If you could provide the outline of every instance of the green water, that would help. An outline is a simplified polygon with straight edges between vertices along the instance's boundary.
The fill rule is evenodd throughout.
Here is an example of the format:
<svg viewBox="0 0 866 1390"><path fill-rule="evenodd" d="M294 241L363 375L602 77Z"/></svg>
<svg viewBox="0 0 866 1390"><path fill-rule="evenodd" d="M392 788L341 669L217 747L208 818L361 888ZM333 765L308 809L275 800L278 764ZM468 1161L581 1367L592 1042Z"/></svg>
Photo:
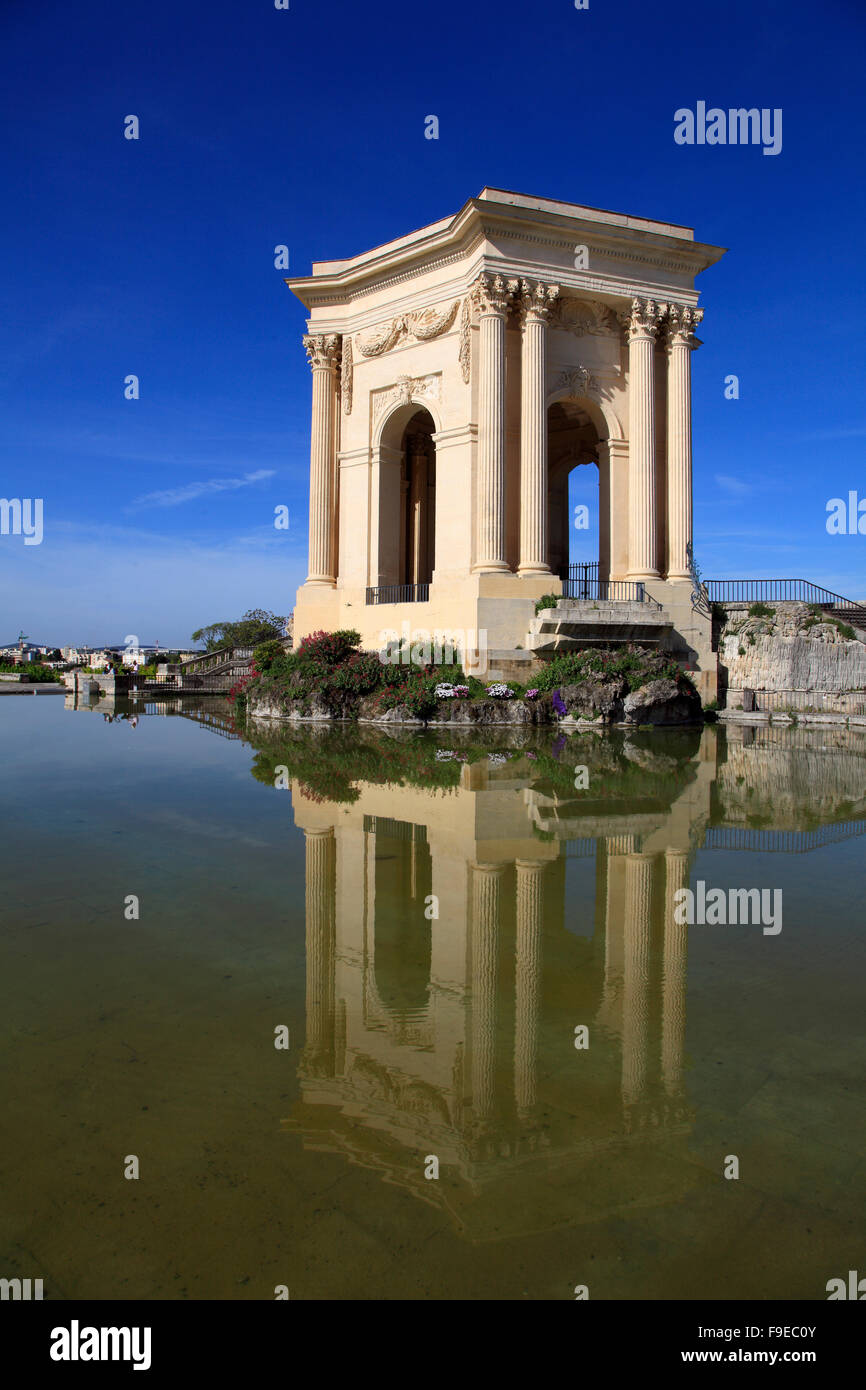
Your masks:
<svg viewBox="0 0 866 1390"><path fill-rule="evenodd" d="M2 870L0 1277L43 1278L46 1299L271 1299L280 1284L296 1299L572 1299L579 1284L594 1298L826 1299L826 1281L863 1266L864 1128L863 921L866 739L848 730L752 730L470 737L455 730L426 735L259 725L238 735L222 702L159 713L155 706L77 710L51 696L0 702ZM674 893L697 885L781 891L782 927L677 923ZM123 1176L134 1154L140 1177Z"/></svg>

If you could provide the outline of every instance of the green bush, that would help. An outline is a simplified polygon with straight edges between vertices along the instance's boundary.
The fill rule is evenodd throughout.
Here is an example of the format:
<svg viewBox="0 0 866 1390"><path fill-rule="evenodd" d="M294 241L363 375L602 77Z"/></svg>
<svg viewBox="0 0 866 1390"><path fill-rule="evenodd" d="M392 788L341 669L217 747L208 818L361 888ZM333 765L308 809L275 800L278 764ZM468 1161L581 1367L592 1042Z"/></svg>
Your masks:
<svg viewBox="0 0 866 1390"><path fill-rule="evenodd" d="M548 661L532 684L541 691L549 691L567 685L578 685L594 679L611 680L624 679L629 691L633 691L653 680L671 679L683 684L692 684L688 676L674 659L661 653L649 652L644 649L628 648L624 651L610 651L591 648L579 652L566 654Z"/></svg>
<svg viewBox="0 0 866 1390"><path fill-rule="evenodd" d="M767 605L760 601L750 605L747 616L756 618L761 617L771 617L775 616L775 608Z"/></svg>
<svg viewBox="0 0 866 1390"><path fill-rule="evenodd" d="M562 596L557 594L545 594L535 602L535 611L536 615L543 610L548 609L555 608Z"/></svg>

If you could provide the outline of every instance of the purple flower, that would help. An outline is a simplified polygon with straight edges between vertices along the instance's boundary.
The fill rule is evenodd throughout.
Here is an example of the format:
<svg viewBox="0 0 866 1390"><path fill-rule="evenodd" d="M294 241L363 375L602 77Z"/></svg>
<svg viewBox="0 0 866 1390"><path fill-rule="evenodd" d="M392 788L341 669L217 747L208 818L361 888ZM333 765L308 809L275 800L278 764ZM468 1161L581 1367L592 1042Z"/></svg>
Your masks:
<svg viewBox="0 0 866 1390"><path fill-rule="evenodd" d="M551 752L554 759L559 761L560 755L567 742L567 737L563 734L557 739L552 747Z"/></svg>
<svg viewBox="0 0 866 1390"><path fill-rule="evenodd" d="M555 690L552 695L552 702L555 710L560 717L567 715L567 708L560 694L559 690Z"/></svg>

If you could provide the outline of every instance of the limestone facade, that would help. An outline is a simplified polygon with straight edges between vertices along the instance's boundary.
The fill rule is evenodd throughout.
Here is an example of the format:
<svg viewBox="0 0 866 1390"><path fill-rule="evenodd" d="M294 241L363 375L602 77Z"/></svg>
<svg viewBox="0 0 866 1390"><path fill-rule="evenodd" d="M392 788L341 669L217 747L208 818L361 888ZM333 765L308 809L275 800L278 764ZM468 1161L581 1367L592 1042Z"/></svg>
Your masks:
<svg viewBox="0 0 866 1390"><path fill-rule="evenodd" d="M408 617L414 630L484 635L489 650L523 648L537 597L560 590L569 557L568 473L579 465L598 469L598 579L640 584L671 613L678 645L698 657L709 648L709 625L692 611L687 548L692 538L691 355L701 317L694 277L721 257L722 249L698 243L689 228L486 188L455 215L351 259L315 263L311 276L286 281L308 310L306 348L312 371L312 408L308 578L296 595L295 640L318 628L356 627L366 647L375 648Z"/></svg>

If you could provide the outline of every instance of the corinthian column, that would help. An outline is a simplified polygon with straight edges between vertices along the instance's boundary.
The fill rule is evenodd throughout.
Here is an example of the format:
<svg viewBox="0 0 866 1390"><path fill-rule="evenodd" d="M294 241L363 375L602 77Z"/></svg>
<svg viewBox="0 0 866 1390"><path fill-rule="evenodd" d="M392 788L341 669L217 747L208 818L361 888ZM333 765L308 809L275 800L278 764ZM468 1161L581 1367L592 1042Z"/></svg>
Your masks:
<svg viewBox="0 0 866 1390"><path fill-rule="evenodd" d="M536 1103L538 1033L541 975L541 953L545 866L544 862L516 860L515 1042L514 1047L515 1097L519 1116L526 1118Z"/></svg>
<svg viewBox="0 0 866 1390"><path fill-rule="evenodd" d="M305 583L310 585L333 586L335 582L334 538L335 433L336 388L340 338L336 335L316 335L304 337L304 344L312 370L312 403L309 526L309 572Z"/></svg>
<svg viewBox="0 0 866 1390"><path fill-rule="evenodd" d="M667 416L667 482L668 510L667 527L668 559L667 578L672 579L688 579L687 547L692 542L692 460L690 354L696 344L694 329L703 317L703 311L686 306L668 305L669 328L667 346L668 369Z"/></svg>
<svg viewBox="0 0 866 1390"><path fill-rule="evenodd" d="M654 301L634 299L628 324L629 344L629 564L628 579L637 581L659 577L656 556L657 503L655 469L655 396L654 363L655 343L662 312Z"/></svg>
<svg viewBox="0 0 866 1390"><path fill-rule="evenodd" d="M479 431L476 509L476 557L473 569L477 571L509 571L505 553L505 326L508 307L518 287L517 281L509 281L483 274L473 286L473 296L478 308L480 328L479 379Z"/></svg>
<svg viewBox="0 0 866 1390"><path fill-rule="evenodd" d="M538 283L533 287L526 281L522 281L523 321L521 389L520 555L518 573L522 575L543 575L549 573L547 524L548 516L548 454L546 392L546 324L553 304L559 293L559 287Z"/></svg>
<svg viewBox="0 0 866 1390"><path fill-rule="evenodd" d="M478 1120L489 1120L494 1104L500 898L500 888L504 869L501 865L475 864L473 870L472 937L472 1089L474 1114Z"/></svg>

